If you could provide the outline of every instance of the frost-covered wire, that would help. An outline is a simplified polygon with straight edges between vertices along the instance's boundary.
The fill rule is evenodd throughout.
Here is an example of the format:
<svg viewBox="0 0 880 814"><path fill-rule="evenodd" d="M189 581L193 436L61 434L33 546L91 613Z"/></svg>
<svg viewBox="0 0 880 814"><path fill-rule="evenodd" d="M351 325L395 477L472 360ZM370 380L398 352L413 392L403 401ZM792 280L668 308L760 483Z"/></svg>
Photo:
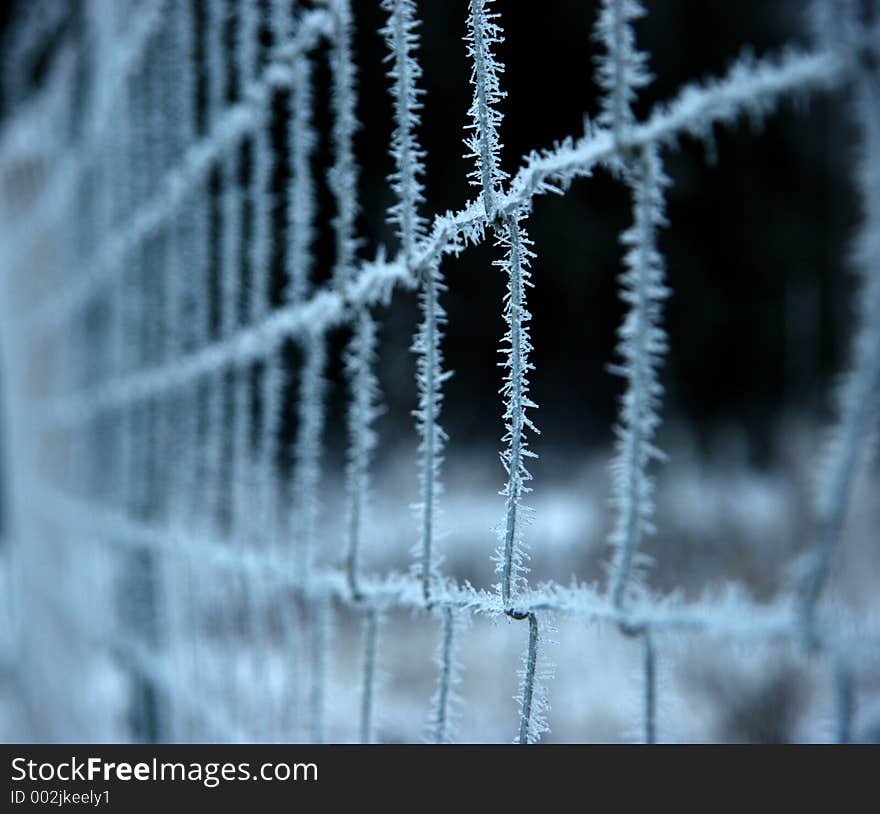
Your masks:
<svg viewBox="0 0 880 814"><path fill-rule="evenodd" d="M428 738L432 743L452 743L459 714L458 707L460 703L457 689L461 682L461 666L457 658L458 641L465 623L465 617L459 610L446 606L439 611L441 622L441 632L434 658L434 663L438 670L437 685L431 704Z"/></svg>
<svg viewBox="0 0 880 814"><path fill-rule="evenodd" d="M328 171L327 179L336 203L336 212L333 219L335 239L334 283L340 291L345 291L355 275L355 260L358 243L356 235L358 169L354 152L354 136L359 126L356 116L356 75L352 49L353 19L349 0L323 0L332 18L332 31L330 57L332 84L332 103L333 119L331 130L333 149L333 164Z"/></svg>
<svg viewBox="0 0 880 814"><path fill-rule="evenodd" d="M392 95L395 121L390 150L395 163L395 169L389 179L398 200L389 210L392 222L397 224L403 255L408 265L412 264L416 242L423 237L426 223L418 208L424 202L423 183L425 153L420 147L416 132L420 124L420 110L422 106L419 97L424 93L417 84L423 73L416 56L419 40L415 0L382 0L382 7L388 14L387 24L381 30L390 51L389 77L392 81Z"/></svg>
<svg viewBox="0 0 880 814"><path fill-rule="evenodd" d="M553 676L553 667L546 658L544 651L548 642L545 635L548 631L546 620L540 619L536 613L531 612L527 614L528 628L528 638L526 650L523 656L523 664L520 674L520 687L516 700L520 708L519 730L516 742L520 744L529 744L538 742L542 736L550 731L547 715L549 710L547 683Z"/></svg>
<svg viewBox="0 0 880 814"><path fill-rule="evenodd" d="M286 301L291 304L302 304L311 287L312 247L316 206L313 174L311 164L317 140L313 120L313 109L312 74L310 60L298 54L292 62L291 102L292 112L288 134L288 148L290 157L291 181L288 188L287 210Z"/></svg>
<svg viewBox="0 0 880 814"><path fill-rule="evenodd" d="M654 143L675 147L684 135L704 140L709 137L715 124L729 124L743 114L758 120L770 113L782 99L811 89L822 90L838 85L844 76L840 59L828 50L804 51L789 49L756 60L749 52L737 59L723 76L685 85L672 99L656 104L644 122L633 124L627 133L626 142L630 152ZM589 176L597 164L614 160L618 152L612 130L589 127L581 138L564 140L551 149L531 152L512 181L501 205L502 211L509 212L528 203L534 195L565 191L576 178Z"/></svg>
<svg viewBox="0 0 880 814"><path fill-rule="evenodd" d="M528 358L532 348L528 327L531 316L526 306L526 290L532 286L529 265L534 255L530 248L531 242L516 216L507 219L498 234L497 242L505 251L505 258L494 262L507 275L507 289L504 299L504 319L507 326L502 342L505 360L499 364L505 371L501 392L504 400L503 418L506 431L501 441L505 446L499 455L509 478L501 492L505 499L505 518L500 533L500 545L495 554L496 572L501 574L499 589L505 607L510 607L517 591L524 587L527 561L522 527L526 524L529 510L522 502L523 496L532 490L528 485L531 478L525 461L538 455L528 448L527 432L539 433L528 414L529 410L538 407L529 396L529 372L535 368Z"/></svg>
<svg viewBox="0 0 880 814"><path fill-rule="evenodd" d="M350 389L350 401L347 420L349 439L346 472L347 506L346 526L347 532L346 566L351 591L356 598L359 594L359 565L370 486L370 467L377 440L373 424L380 413L379 402L379 386L374 370L376 359L377 325L367 309L363 309L357 319L345 358L345 370Z"/></svg>
<svg viewBox="0 0 880 814"><path fill-rule="evenodd" d="M598 123L612 132L618 150L626 150L630 128L636 123L632 107L639 89L647 85L651 78L647 68L647 55L636 48L633 22L644 15L644 9L638 0L603 0L595 28L594 38L602 44L605 52L597 60L597 83L603 92Z"/></svg>
<svg viewBox="0 0 880 814"><path fill-rule="evenodd" d="M501 142L498 131L503 117L498 107L505 95L500 86L499 76L503 71L503 64L496 59L493 48L503 41L503 31L496 21L500 15L490 13L487 9L492 0L470 0L466 38L468 56L472 61L470 82L473 86L473 100L468 112L471 121L466 128L472 132L465 142L468 152L466 157L475 159L476 167L469 175L472 184L479 187L486 218L491 220L495 217L496 202L501 185L507 176L500 167Z"/></svg>
<svg viewBox="0 0 880 814"><path fill-rule="evenodd" d="M443 384L453 374L443 370L442 334L446 319L446 313L439 301L439 295L446 289L437 260L428 267L419 296L422 318L411 349L416 355L416 376L418 395L418 406L414 412L419 438L419 472L420 500L416 507L419 518L419 540L414 553L417 560L417 573L422 583L425 602L430 605L433 581L437 578L437 557L434 544L437 538L438 500L442 493L441 475L443 463L443 452L447 436L439 422L443 399Z"/></svg>
<svg viewBox="0 0 880 814"><path fill-rule="evenodd" d="M294 450L294 465L292 499L295 521L296 572L304 585L308 585L312 568L321 506L319 489L322 472L322 450L325 420L326 362L326 343L321 335L311 335L305 341L303 347L304 360L300 376L298 399L298 427Z"/></svg>
<svg viewBox="0 0 880 814"><path fill-rule="evenodd" d="M423 201L424 152L419 145L416 131L420 123L421 91L417 84L423 73L415 55L418 44L416 9L415 0L383 0L382 7L389 15L382 32L390 51L392 89L395 123L391 146L395 168L389 180L398 200L390 209L391 219L397 224L404 264L413 271L416 243L424 237L425 220L418 211ZM442 370L441 338L446 315L437 297L445 288L440 270L439 256L434 256L423 267L419 297L422 318L412 348L417 357L416 368L419 407L414 411L419 439L419 466L420 500L416 507L420 521L420 532L415 554L426 603L430 603L432 581L435 577L434 543L436 536L437 500L442 490L440 478L445 434L438 422L442 401L442 385L449 375Z"/></svg>
<svg viewBox="0 0 880 814"><path fill-rule="evenodd" d="M342 297L348 298L351 286L357 282L355 259L358 243L356 232L358 170L354 154L354 136L358 126L356 115L355 69L351 45L353 22L349 0L325 0L332 17L331 60L333 124L331 128L334 162L328 173L328 183L336 201L336 213L333 220L336 254L334 262L333 286ZM350 390L350 404L348 412L348 441L346 476L347 503L346 564L352 594L357 597L360 552L369 487L369 469L376 438L372 425L378 413L378 383L373 370L376 350L376 324L366 304L356 303L353 329L345 359L346 376Z"/></svg>
<svg viewBox="0 0 880 814"><path fill-rule="evenodd" d="M633 198L633 224L620 237L625 250L625 272L620 275L621 297L628 309L623 323L618 330L620 362L610 368L626 380L626 389L622 397L619 422L616 428L615 456L612 466L612 505L618 515L609 541L613 548L613 560L610 567L610 598L615 607L622 608L633 588L641 564L639 546L643 536L653 532L654 488L648 469L652 460L663 460L663 455L653 442L660 421L659 410L663 389L657 374L667 348L666 334L661 325L663 302L671 293L666 286L663 259L657 247L657 230L666 223L663 189L668 184L656 146L643 150L629 177Z"/></svg>

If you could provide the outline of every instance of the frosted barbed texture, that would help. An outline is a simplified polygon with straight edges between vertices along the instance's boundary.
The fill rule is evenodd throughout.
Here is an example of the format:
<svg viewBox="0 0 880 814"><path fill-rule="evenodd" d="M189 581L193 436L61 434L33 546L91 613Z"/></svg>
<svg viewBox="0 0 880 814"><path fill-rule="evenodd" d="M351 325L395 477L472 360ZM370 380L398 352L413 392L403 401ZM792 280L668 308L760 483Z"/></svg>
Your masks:
<svg viewBox="0 0 880 814"><path fill-rule="evenodd" d="M837 27L810 49L740 59L723 76L688 85L640 120L633 105L651 78L648 55L637 48L637 25L647 12L637 0L602 0L595 31L601 111L582 133L526 155L515 174L502 169L504 2L470 0L462 28L473 96L463 137L476 197L454 212L426 213L421 40L418 0L379 0L391 107L388 222L400 249L364 258L359 214L358 115L372 100L359 100L354 35L357 6L345 0L293 4L284 0L143 0L105 4L95 1L83 6L92 70L77 71L84 48L60 51L40 92L27 97L21 77L57 22L27 13L15 22L7 69L14 107L0 138L0 169L5 179L0 226L5 472L21 634L9 648L30 706L46 708L41 734L67 740L297 740L419 738L448 743L472 712L462 694L471 617L501 618L522 653L519 672L510 676L510 738L526 744L542 739L553 726L553 671L548 635L561 620L612 623L642 643L640 730L645 740L662 739L660 669L668 636L707 636L733 641L787 642L811 654L836 682L839 738L850 737L855 677L876 669L880 626L850 618L820 602L880 399L880 89L877 20L818 2ZM763 605L734 593L724 599L686 600L649 591L641 539L653 530L653 482L663 476L663 456L653 443L663 412L662 360L670 343L662 321L667 289L659 229L675 229L666 219L664 157L683 137L710 138L714 126L767 116L787 97L850 89L861 142L855 181L864 215L853 258L861 284L851 370L842 386L839 423L816 510L815 537L797 594ZM612 515L607 587L529 583L527 559L542 556L541 539L526 540L535 407L530 392L529 292L550 269L526 231L535 196L566 191L602 168L629 188L632 220L621 236L620 294L627 310L612 368L625 379L612 466ZM454 580L443 570L443 533L456 518L440 519L444 477L444 334L457 315L444 308L444 259L487 241L506 283L499 367L501 462L496 551L487 528L485 555L496 561L499 583L481 588ZM412 527L412 568L378 575L367 567L377 548L370 496L384 487L371 470L380 435L380 326L373 307L415 295L421 314L414 332L413 426L397 429L418 438L418 495ZM400 610L432 636L434 689L410 733L382 728L404 652L395 640ZM347 389L344 541L329 541L324 489L332 462L327 437L329 371L340 346ZM347 731L330 717L344 687L354 687ZM318 269L316 237L332 232L333 268ZM321 223L320 190L333 200L331 222ZM85 81L84 98L75 103L72 87ZM329 166L316 166L323 138Z"/></svg>

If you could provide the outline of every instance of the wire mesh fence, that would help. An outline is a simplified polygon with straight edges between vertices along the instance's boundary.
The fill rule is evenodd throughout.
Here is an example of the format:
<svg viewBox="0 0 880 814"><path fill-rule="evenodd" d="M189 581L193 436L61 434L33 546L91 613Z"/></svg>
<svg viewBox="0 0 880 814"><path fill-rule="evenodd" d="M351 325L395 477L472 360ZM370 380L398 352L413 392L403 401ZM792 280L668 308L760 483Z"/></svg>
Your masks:
<svg viewBox="0 0 880 814"><path fill-rule="evenodd" d="M470 0L466 29L473 95L467 139L477 196L454 213L424 213L418 15L415 0L382 0L393 109L391 194L399 247L394 257L362 258L358 230L356 83L350 4L207 0L100 3L86 3L76 47L61 48L42 91L22 99L7 120L0 152L3 179L3 352L9 552L18 636L7 650L41 737L105 740L375 740L382 707L396 700L381 688L415 656L395 645L401 610L435 642L436 687L420 719L391 737L450 741L474 702L458 698L471 617L506 619L522 653L510 735L521 743L538 741L549 728L553 679L547 646L560 622L609 623L640 646L639 738L658 740L658 663L671 636L792 645L831 680L838 740L849 740L858 680L877 674L878 624L820 601L858 474L867 460L880 391L880 87L877 65L878 19L867 5L818 3L821 31L813 49L738 60L724 77L688 86L641 121L632 113L635 94L651 80L633 32L643 9L631 0L602 2L597 32L603 105L597 120L549 149L528 154L512 178L500 169L502 69L495 52L504 31L488 0ZM848 93L861 144L856 180L864 214L855 263L861 276L859 322L816 512L815 537L791 595L764 605L736 593L699 601L659 595L645 585L641 540L652 531L654 471L662 478L662 454L654 444L662 397L661 368L668 341L661 322L667 288L656 234L666 223L663 157L685 137L711 140L714 125L770 115L781 101L817 92ZM524 539L531 420L528 299L533 251L526 231L533 198L566 190L599 170L609 170L632 194L632 224L621 236L625 257L619 286L627 309L615 369L625 380L612 473L613 528L607 586L529 582ZM438 518L443 498L443 336L447 321L443 259L492 240L508 287L502 309L503 505L495 555L498 583L475 587L444 572ZM371 503L379 411L376 305L417 297L421 318L415 333L419 494L414 531L411 569L377 574L364 566L364 550L380 544ZM347 393L343 562L334 565L325 516L327 366L342 337ZM334 202L332 271L322 283L316 270L317 188L325 184ZM19 54L38 50L51 24L36 12L22 15L14 31ZM331 167L315 167L321 109L330 109ZM330 73L330 94L320 95L313 72L323 62ZM339 697L343 687L357 684L357 709Z"/></svg>

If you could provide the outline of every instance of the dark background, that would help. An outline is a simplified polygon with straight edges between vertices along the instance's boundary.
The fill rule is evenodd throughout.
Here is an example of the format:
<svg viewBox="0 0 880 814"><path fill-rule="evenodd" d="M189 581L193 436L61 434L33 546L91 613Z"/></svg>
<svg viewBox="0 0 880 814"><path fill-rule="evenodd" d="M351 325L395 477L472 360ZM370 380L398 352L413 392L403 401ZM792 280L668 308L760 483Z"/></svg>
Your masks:
<svg viewBox="0 0 880 814"><path fill-rule="evenodd" d="M797 111L788 103L759 129L746 120L716 133L716 163L704 145L689 140L665 156L673 184L668 194L669 228L660 236L673 293L665 316L672 344L665 372L667 427L687 427L698 447L711 454L713 438L733 428L742 435L752 464L772 463L781 418L794 413L818 419L828 407L829 376L842 364L850 318L846 242L858 214L847 175L853 135L840 105L812 94ZM532 380L543 449L602 444L609 440L621 382L607 373L622 312L614 281L620 265L619 234L631 219L626 189L598 169L593 178L577 181L566 196L538 198L527 227L535 244L534 289L530 294L535 370ZM547 3L495 2L507 35L498 55L504 65L503 167L513 175L526 153L582 131L584 115L598 112L593 72L600 46L591 39L597 4L578 0L556 0ZM809 44L807 3L797 1L657 0L638 27L639 46L648 51L656 79L636 108L643 117L656 101L670 98L683 83L722 72L747 44L758 54L789 44ZM453 446L494 445L501 433L498 359L504 278L491 262L498 256L490 241L444 263L449 289L443 300L449 313L446 365L456 372L448 387L444 422L453 432ZM421 136L427 154L427 213L458 209L477 192L466 183L463 135L471 93L464 41L466 0L421 1L425 103ZM372 257L381 243L393 253L397 242L384 217L393 200L387 184L391 114L378 1L356 0L356 60L359 71L360 230L364 238L361 256ZM378 313L383 324L380 374L388 410L380 428L390 438L403 437L415 399L409 346L417 315L413 297L403 294ZM39 51L27 54L5 46L4 76L23 74L31 91L39 86L60 43L82 40L80 0L53 0L66 8ZM317 278L327 279L332 262L332 197L321 185ZM316 70L320 144L315 168L329 166L328 70L320 63ZM25 3L3 7L4 45L15 39L12 20ZM332 400L331 424L341 418L345 395L339 385ZM5 87L2 112L9 116L19 100ZM200 0L224 3L235 14L235 0Z"/></svg>

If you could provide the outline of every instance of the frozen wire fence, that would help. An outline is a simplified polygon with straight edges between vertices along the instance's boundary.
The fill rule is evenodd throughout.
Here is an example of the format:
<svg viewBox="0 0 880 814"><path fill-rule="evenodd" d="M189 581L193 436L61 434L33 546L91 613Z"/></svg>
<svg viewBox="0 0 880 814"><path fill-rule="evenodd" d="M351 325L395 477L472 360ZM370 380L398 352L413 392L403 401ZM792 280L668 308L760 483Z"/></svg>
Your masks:
<svg viewBox="0 0 880 814"><path fill-rule="evenodd" d="M849 738L854 674L876 668L880 629L822 608L820 600L869 435L876 429L880 374L880 81L877 68L878 19L845 2L816 4L826 14L815 49L740 60L721 78L688 86L640 122L631 105L651 78L632 25L644 12L636 0L604 0L597 25L602 114L580 134L527 157L512 178L500 168L502 73L495 51L504 33L490 0L470 0L466 39L473 95L467 139L476 197L453 214L424 213L418 11L416 0L382 0L394 116L391 220L400 239L397 256L359 257L353 24L349 0L297 5L283 0L164 0L86 3L79 48L61 52L43 92L20 103L2 135L0 166L13 188L3 196L3 363L15 564L25 626L42 634L20 637L15 661L35 706L46 705L49 730L99 739L324 739L337 613L363 617L358 737L373 739L383 675L396 669L382 658L387 614L405 607L436 628L437 685L428 717L430 740L451 741L457 715L458 645L472 614L521 621L519 713L510 730L519 742L536 742L549 727L547 637L555 618L613 622L643 645L643 738L656 739L657 662L668 632L751 641L792 641L826 664L837 682L839 739ZM654 435L660 420L662 362L668 340L661 324L666 285L656 236L665 219L663 154L687 136L711 140L713 127L746 115L761 119L786 97L849 87L862 140L857 179L865 218L854 261L861 276L859 324L817 512L816 542L802 566L799 593L763 607L747 600L692 602L654 595L643 586L640 540L652 532ZM628 308L615 369L626 382L612 467L614 524L607 591L588 585L530 585L521 529L528 517L531 421L528 296L534 252L526 230L533 199L606 168L632 191L632 224L625 232L621 295ZM444 257L492 239L509 288L503 304L504 508L496 557L498 585L476 589L442 572L436 524L443 480ZM371 574L362 567L362 552L371 543L369 501L378 412L376 304L416 291L422 316L415 336L419 491L413 568L409 573ZM344 370L349 392L344 565L333 568L322 555L321 495L329 338L339 330L347 336ZM317 105L330 106L332 158L326 181L335 203L333 279L315 284L316 187L325 181L314 172ZM26 14L14 30L19 63L29 63L52 20ZM324 58L332 78L329 100L317 97L312 70ZM124 698L128 720L112 719L114 693ZM82 698L103 698L104 720ZM87 88L79 108L70 101L75 84ZM83 646L90 664L69 672ZM85 48L94 64L82 71Z"/></svg>

